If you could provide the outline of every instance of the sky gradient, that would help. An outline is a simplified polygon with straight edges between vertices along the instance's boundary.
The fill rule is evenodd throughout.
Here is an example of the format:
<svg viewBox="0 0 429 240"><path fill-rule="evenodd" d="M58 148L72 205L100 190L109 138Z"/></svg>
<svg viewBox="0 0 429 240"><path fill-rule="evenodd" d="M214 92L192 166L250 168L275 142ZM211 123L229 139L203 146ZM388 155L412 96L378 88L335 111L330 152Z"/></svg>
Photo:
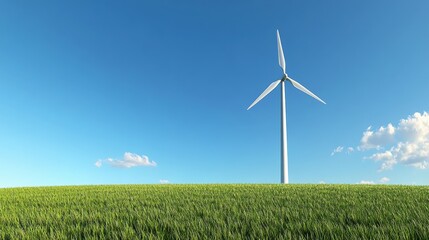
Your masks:
<svg viewBox="0 0 429 240"><path fill-rule="evenodd" d="M1 1L0 7L0 187L54 185L149 183L274 183L280 182L280 87L250 110L245 110L269 84L282 75L277 59L276 30L280 31L289 75L328 103L324 105L287 84L286 91L290 183L350 183L429 184L429 170L424 168L424 163L429 161L429 120L425 112L429 112L429 1L362 1L325 1L216 1ZM383 163L396 162L389 168L383 168ZM390 159L377 154L388 154L392 154Z"/></svg>

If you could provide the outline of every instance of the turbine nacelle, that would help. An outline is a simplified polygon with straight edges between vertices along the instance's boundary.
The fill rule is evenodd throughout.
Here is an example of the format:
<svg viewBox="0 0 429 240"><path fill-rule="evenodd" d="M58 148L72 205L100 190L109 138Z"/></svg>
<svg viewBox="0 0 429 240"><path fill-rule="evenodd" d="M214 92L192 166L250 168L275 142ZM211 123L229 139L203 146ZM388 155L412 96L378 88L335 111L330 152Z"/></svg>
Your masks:
<svg viewBox="0 0 429 240"><path fill-rule="evenodd" d="M281 81L289 80L288 79L288 75L287 74L283 74L283 77L282 75Z"/></svg>

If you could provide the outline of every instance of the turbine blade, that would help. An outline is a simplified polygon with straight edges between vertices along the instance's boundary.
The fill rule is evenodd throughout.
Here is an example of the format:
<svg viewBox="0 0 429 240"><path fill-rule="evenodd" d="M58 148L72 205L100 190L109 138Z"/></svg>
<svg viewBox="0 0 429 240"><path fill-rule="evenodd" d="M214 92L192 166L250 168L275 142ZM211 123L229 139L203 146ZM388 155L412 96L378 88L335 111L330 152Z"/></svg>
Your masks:
<svg viewBox="0 0 429 240"><path fill-rule="evenodd" d="M319 101L323 103L323 104L327 104L326 103L314 94L299 83L298 82L294 80L289 77L287 78L290 82L291 80L292 85L298 89L314 98Z"/></svg>
<svg viewBox="0 0 429 240"><path fill-rule="evenodd" d="M286 73L286 65L283 51L280 36L278 29L277 31L277 35L278 51L278 56L279 64L282 69L284 74Z"/></svg>
<svg viewBox="0 0 429 240"><path fill-rule="evenodd" d="M247 110L249 110L251 108L267 95L274 89L278 86L277 85L282 81L280 80L278 80L270 84L258 98L249 106Z"/></svg>

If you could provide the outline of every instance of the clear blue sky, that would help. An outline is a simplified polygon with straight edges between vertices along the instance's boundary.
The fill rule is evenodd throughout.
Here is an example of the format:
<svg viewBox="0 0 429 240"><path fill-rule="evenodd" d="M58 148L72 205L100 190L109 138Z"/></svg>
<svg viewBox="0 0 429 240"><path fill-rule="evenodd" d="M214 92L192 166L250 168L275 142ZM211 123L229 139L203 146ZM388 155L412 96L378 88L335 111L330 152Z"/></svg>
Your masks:
<svg viewBox="0 0 429 240"><path fill-rule="evenodd" d="M429 109L429 2L424 0L410 1L186 1L0 1L0 187L52 185L155 183L166 180L172 183L277 183L280 179L280 89L276 90L250 110L245 110L267 86L282 74L277 62L276 29L280 30L289 74L328 103L324 105L287 85L287 109L289 152L289 175L291 183L356 183L363 180L378 183L381 178L389 178L391 184L429 184L429 170L409 165L415 161L426 162L429 158L423 152L429 144L428 135L419 140L420 158L402 162L398 157L392 169L380 170L383 160L375 161L371 156L391 148L381 144L375 149L357 151L362 145L362 135L370 125L374 131L390 123L399 130L399 121L417 112L422 114ZM121 160L125 151L146 156L158 165L123 168L112 167L106 159ZM345 150L331 156L331 151L342 145ZM93 165L100 159L105 163L100 167ZM353 147L353 153L345 153L347 147Z"/></svg>

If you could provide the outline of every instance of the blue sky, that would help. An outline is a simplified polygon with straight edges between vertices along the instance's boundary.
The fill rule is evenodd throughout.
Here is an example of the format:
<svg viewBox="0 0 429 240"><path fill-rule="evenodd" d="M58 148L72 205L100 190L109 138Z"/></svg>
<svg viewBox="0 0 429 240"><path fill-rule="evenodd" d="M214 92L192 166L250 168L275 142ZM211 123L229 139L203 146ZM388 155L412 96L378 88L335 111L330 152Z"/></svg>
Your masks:
<svg viewBox="0 0 429 240"><path fill-rule="evenodd" d="M166 180L172 183L276 183L280 181L280 89L276 90L250 110L245 110L267 86L282 75L277 61L276 28L280 30L289 75L327 102L323 105L289 85L286 90L289 157L289 177L291 183L332 183L383 182L394 184L429 184L429 129L428 120L429 58L429 3L425 1L371 1L360 1L179 1L1 1L0 9L0 187L52 185L155 183ZM117 168L128 161L140 163ZM353 152L347 153L347 147L353 147ZM332 155L333 149L343 150Z"/></svg>

